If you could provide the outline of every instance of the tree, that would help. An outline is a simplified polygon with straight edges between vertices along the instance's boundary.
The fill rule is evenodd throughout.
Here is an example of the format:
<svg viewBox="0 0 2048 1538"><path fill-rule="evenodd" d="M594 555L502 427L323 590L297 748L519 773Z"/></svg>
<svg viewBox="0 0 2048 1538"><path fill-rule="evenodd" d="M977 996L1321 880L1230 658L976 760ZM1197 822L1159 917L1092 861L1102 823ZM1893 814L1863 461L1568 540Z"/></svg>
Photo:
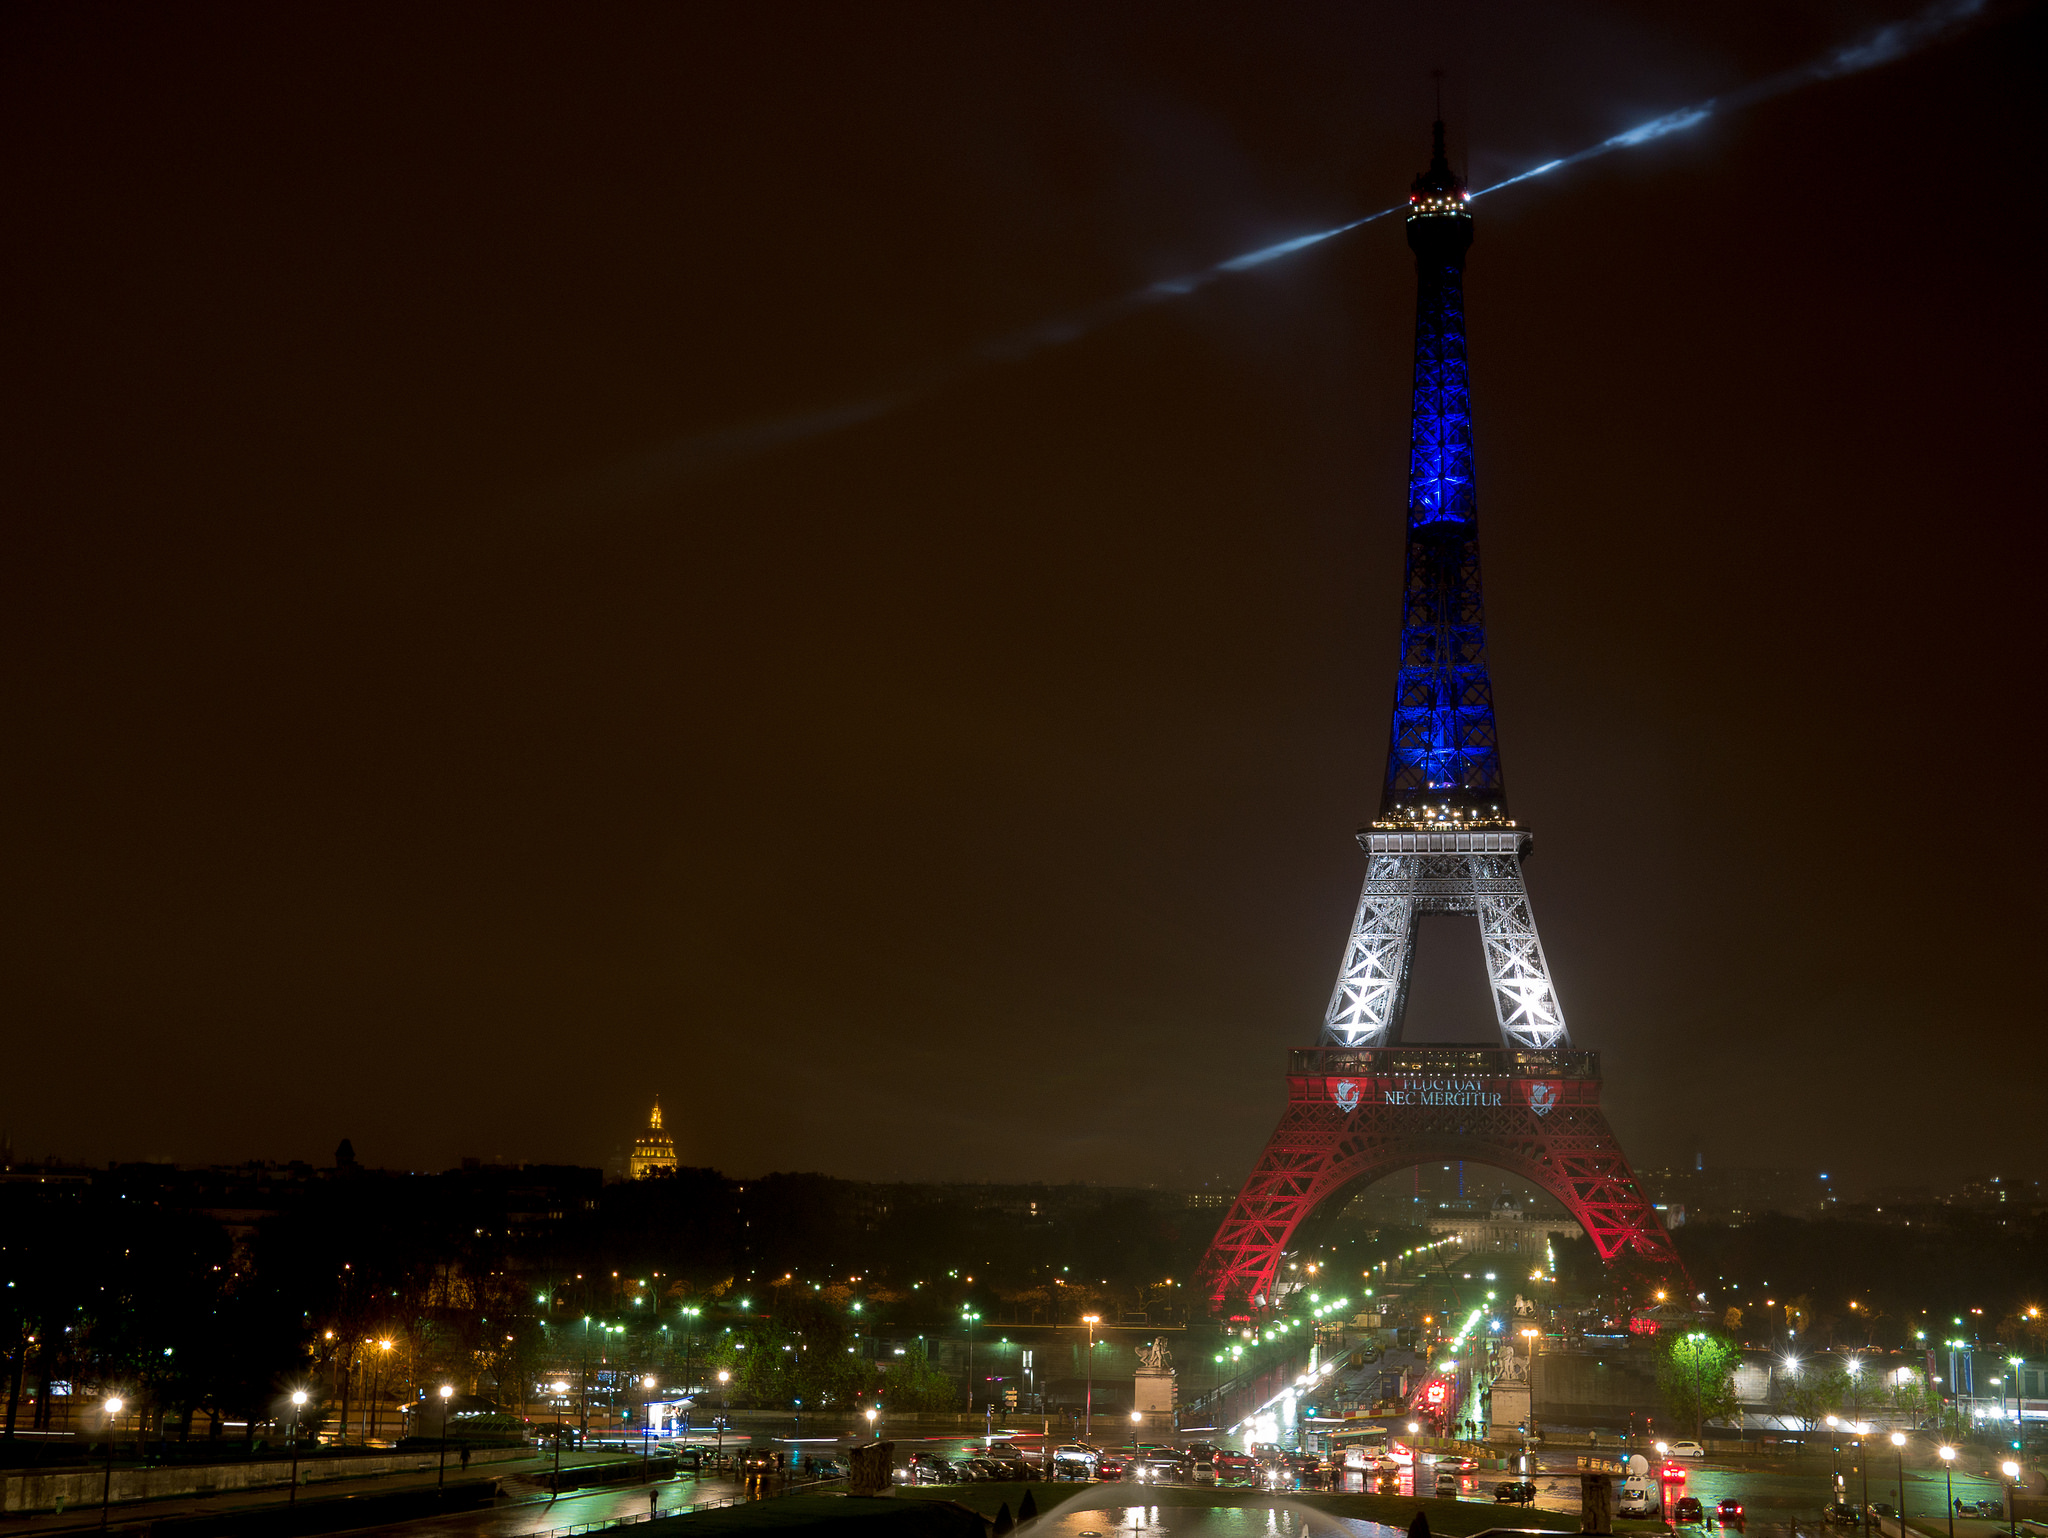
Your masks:
<svg viewBox="0 0 2048 1538"><path fill-rule="evenodd" d="M891 1367L888 1373L884 1393L892 1408L911 1410L944 1410L957 1408L958 1391L953 1379L930 1360L925 1341L920 1336L906 1349L903 1359Z"/></svg>
<svg viewBox="0 0 2048 1538"><path fill-rule="evenodd" d="M1837 1371L1793 1371L1781 1381L1779 1400L1784 1411L1797 1419L1804 1430L1813 1432L1827 1415L1839 1409L1846 1399L1847 1383L1845 1375Z"/></svg>
<svg viewBox="0 0 2048 1538"><path fill-rule="evenodd" d="M1657 1374L1660 1392L1676 1417L1692 1424L1696 1435L1702 1434L1707 1421L1732 1418L1738 1408L1733 1386L1734 1373L1740 1357L1731 1343L1721 1337L1697 1331L1673 1337L1658 1361Z"/></svg>

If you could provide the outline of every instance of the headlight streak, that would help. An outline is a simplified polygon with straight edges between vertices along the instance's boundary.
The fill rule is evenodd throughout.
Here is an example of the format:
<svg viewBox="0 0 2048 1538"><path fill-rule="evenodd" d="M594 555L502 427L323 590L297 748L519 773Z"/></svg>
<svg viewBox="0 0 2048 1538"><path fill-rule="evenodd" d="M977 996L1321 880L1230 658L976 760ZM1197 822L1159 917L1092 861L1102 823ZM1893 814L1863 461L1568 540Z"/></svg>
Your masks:
<svg viewBox="0 0 2048 1538"><path fill-rule="evenodd" d="M884 417L986 366L1018 362L1081 339L1123 318L1199 292L1222 278L1263 267L1406 210L1405 201L1334 227L1283 240L1179 276L1156 281L1125 295L982 345L962 359L914 373L862 400L684 438L593 475L570 490L568 500L584 504L635 502L658 495L682 482L787 445L834 434ZM1915 16L1889 25L1814 60L1704 102L1673 110L1563 157L1553 159L1470 193L1475 200L1623 149L1633 149L1811 85L1852 75L1905 57L1967 27L1984 14L1988 0L1936 0Z"/></svg>

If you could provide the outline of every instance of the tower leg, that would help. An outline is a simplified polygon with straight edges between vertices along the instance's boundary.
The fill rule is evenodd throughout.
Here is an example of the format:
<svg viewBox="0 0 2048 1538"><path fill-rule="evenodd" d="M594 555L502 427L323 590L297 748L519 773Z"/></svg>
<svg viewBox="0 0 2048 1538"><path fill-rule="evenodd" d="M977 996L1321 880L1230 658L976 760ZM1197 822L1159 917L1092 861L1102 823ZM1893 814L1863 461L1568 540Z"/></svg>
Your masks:
<svg viewBox="0 0 2048 1538"><path fill-rule="evenodd" d="M1480 923L1483 946L1502 1042L1510 1047L1549 1048L1568 1044L1569 1036L1535 924L1518 856L1512 852L1469 855L1473 896Z"/></svg>
<svg viewBox="0 0 2048 1538"><path fill-rule="evenodd" d="M1323 1041L1344 1046L1379 1047L1399 1041L1413 951L1423 857L1412 854L1372 854L1345 956L1326 1014Z"/></svg>

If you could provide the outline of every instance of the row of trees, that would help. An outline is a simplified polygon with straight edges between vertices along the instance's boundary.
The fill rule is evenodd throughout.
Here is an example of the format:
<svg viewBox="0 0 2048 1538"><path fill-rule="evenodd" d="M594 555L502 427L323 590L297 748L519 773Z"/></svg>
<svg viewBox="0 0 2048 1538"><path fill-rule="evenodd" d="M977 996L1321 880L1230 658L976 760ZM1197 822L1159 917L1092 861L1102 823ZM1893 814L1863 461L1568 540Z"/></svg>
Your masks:
<svg viewBox="0 0 2048 1538"><path fill-rule="evenodd" d="M1869 1414L1886 1413L1907 1426L1928 1429L1957 1442L1969 1439L1979 1428L1919 1376L1888 1383L1828 1361L1780 1370L1774 1375L1773 1402L1779 1412L1809 1434L1821 1428L1830 1416L1845 1416L1854 1422ZM1658 1354L1657 1381L1661 1397L1681 1425L1699 1432L1713 1422L1730 1423L1741 1413L1734 1379L1741 1363L1740 1348L1724 1335L1701 1331L1672 1337Z"/></svg>

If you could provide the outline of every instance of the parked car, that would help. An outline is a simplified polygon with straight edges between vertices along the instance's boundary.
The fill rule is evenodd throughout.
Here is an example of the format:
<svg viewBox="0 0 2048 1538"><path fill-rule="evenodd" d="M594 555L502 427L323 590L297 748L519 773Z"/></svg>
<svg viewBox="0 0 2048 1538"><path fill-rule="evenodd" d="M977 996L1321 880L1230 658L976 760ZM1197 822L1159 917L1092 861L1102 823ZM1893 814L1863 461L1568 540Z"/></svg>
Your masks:
<svg viewBox="0 0 2048 1538"><path fill-rule="evenodd" d="M1499 1504L1533 1504L1536 1493L1536 1485L1530 1480L1511 1480L1498 1483L1494 1489L1494 1501Z"/></svg>
<svg viewBox="0 0 2048 1538"><path fill-rule="evenodd" d="M1014 1453L1002 1454L992 1452L987 1455L987 1461L994 1463L1000 1471L998 1477L1004 1480L1025 1481L1033 1478L1033 1472L1029 1464L1020 1456Z"/></svg>
<svg viewBox="0 0 2048 1538"><path fill-rule="evenodd" d="M1194 1459L1190 1466L1190 1477L1194 1483L1212 1485L1218 1481L1218 1466L1212 1456L1204 1455Z"/></svg>
<svg viewBox="0 0 2048 1538"><path fill-rule="evenodd" d="M905 1476L913 1483L957 1483L962 1476L957 1466L950 1460L936 1452L921 1450L911 1453L906 1461Z"/></svg>
<svg viewBox="0 0 2048 1538"><path fill-rule="evenodd" d="M1863 1516L1853 1504L1838 1502L1829 1506L1824 1513L1824 1520L1829 1525L1848 1527L1861 1527L1863 1523Z"/></svg>
<svg viewBox="0 0 2048 1538"><path fill-rule="evenodd" d="M1672 1521L1676 1524L1704 1524L1705 1516L1701 1501L1696 1497L1682 1496L1675 1501L1672 1511Z"/></svg>
<svg viewBox="0 0 2048 1538"><path fill-rule="evenodd" d="M1232 1479L1249 1479L1255 1475L1255 1460L1247 1453L1225 1449L1218 1449L1211 1455L1214 1462L1219 1480Z"/></svg>
<svg viewBox="0 0 2048 1538"><path fill-rule="evenodd" d="M1674 1458L1701 1459L1707 1456L1706 1448L1696 1440L1675 1440L1667 1444L1667 1456Z"/></svg>
<svg viewBox="0 0 2048 1538"><path fill-rule="evenodd" d="M962 1459L959 1464L963 1479L974 1481L993 1481L1003 1479L1007 1477L1002 1465L996 1460L980 1455L971 1455Z"/></svg>

